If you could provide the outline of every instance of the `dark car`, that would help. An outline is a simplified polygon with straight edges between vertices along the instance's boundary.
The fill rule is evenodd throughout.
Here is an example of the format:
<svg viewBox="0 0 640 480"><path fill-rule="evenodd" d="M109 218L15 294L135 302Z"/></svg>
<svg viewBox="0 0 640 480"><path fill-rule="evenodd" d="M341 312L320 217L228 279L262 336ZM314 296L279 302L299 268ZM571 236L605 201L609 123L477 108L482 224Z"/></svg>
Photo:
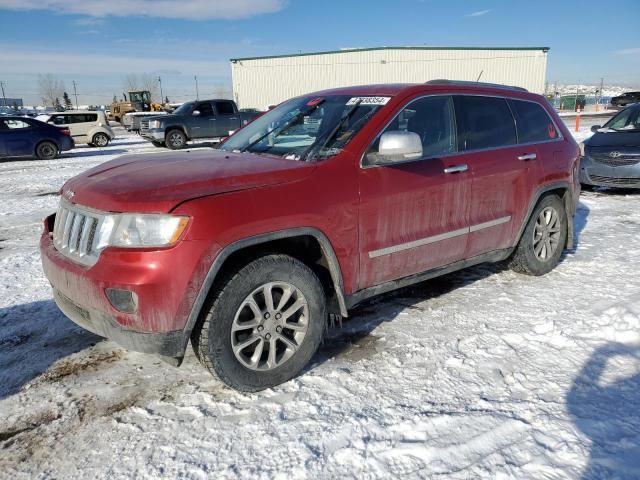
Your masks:
<svg viewBox="0 0 640 480"><path fill-rule="evenodd" d="M583 185L588 185L629 188L640 188L640 104L635 104L621 111L610 120L602 128L598 125L591 127L595 134L581 145L582 155L580 173L580 180Z"/></svg>
<svg viewBox="0 0 640 480"><path fill-rule="evenodd" d="M626 92L619 96L613 97L611 100L611 106L624 107L631 104L640 102L640 91L636 91L634 92Z"/></svg>
<svg viewBox="0 0 640 480"><path fill-rule="evenodd" d="M5 116L0 119L0 158L7 157L34 156L40 159L53 159L62 151L73 149L75 145L68 128L61 128L30 118L15 116Z"/></svg>

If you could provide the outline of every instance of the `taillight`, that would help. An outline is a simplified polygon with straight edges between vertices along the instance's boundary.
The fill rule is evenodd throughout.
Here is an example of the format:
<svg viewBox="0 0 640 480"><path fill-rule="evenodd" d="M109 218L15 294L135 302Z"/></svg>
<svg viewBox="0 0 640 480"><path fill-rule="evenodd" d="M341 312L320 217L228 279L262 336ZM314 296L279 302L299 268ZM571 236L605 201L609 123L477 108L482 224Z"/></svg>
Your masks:
<svg viewBox="0 0 640 480"><path fill-rule="evenodd" d="M61 133L64 135L71 136L71 132L69 128L61 128Z"/></svg>

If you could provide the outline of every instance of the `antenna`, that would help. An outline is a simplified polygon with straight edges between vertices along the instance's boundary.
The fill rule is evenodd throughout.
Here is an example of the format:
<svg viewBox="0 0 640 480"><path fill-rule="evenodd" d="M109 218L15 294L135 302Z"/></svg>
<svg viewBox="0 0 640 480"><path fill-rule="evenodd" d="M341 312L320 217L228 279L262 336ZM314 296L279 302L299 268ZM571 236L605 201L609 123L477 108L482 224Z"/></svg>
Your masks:
<svg viewBox="0 0 640 480"><path fill-rule="evenodd" d="M482 69L476 80L476 82L479 82L481 77L482 77L483 71Z"/></svg>

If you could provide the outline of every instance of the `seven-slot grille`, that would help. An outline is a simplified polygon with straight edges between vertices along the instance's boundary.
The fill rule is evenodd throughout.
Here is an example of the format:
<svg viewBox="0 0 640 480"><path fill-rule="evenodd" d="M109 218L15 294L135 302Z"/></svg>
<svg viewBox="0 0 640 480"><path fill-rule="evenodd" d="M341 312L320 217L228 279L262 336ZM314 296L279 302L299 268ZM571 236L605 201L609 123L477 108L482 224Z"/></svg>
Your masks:
<svg viewBox="0 0 640 480"><path fill-rule="evenodd" d="M140 132L147 131L149 130L149 120L147 119L141 119L140 122Z"/></svg>
<svg viewBox="0 0 640 480"><path fill-rule="evenodd" d="M54 246L63 255L79 263L86 265L92 265L98 260L99 252L96 247L99 240L99 232L104 217L98 213L89 211L78 206L63 201L60 204L55 221L53 235Z"/></svg>

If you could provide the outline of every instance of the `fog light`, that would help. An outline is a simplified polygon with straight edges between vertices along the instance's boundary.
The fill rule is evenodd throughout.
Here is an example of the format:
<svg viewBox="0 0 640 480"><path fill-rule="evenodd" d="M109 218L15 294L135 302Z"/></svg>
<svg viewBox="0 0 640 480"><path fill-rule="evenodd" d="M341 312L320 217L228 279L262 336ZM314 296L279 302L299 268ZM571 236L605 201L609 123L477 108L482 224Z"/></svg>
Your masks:
<svg viewBox="0 0 640 480"><path fill-rule="evenodd" d="M136 293L129 290L109 288L106 288L105 292L111 304L118 310L124 313L133 313L137 310L138 304L138 297Z"/></svg>

